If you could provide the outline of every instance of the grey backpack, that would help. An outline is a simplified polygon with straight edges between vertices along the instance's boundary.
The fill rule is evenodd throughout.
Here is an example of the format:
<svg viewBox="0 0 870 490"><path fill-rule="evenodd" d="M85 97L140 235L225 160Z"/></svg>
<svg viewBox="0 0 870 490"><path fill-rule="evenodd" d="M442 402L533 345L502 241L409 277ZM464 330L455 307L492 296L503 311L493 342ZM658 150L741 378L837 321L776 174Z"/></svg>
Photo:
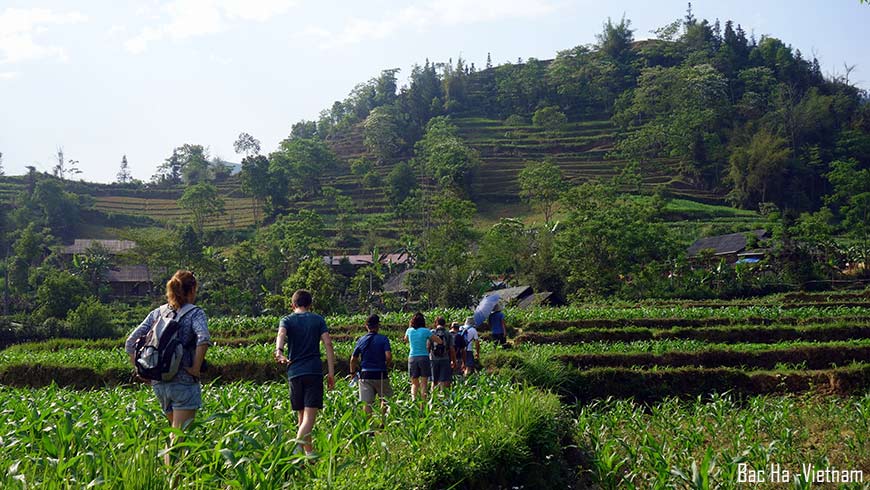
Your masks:
<svg viewBox="0 0 870 490"><path fill-rule="evenodd" d="M160 381L170 381L175 377L179 370L185 348L191 347L183 345L179 338L181 318L198 307L191 304L185 304L178 312L165 305L160 308L160 315L146 335L139 338L136 344L135 358L137 374L144 379Z"/></svg>

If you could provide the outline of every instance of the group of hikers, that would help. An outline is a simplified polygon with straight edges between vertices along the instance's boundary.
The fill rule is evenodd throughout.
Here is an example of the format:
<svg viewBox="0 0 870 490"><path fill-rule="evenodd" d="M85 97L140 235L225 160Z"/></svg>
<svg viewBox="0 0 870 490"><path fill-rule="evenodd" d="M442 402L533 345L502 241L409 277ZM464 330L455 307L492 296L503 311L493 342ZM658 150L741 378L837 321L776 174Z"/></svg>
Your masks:
<svg viewBox="0 0 870 490"><path fill-rule="evenodd" d="M125 347L135 374L141 379L150 382L161 408L173 428L182 429L192 421L202 404L200 377L205 365L205 355L211 343L205 312L194 304L198 285L192 272L179 269L166 284L167 303L152 311L128 337ZM327 366L326 388L331 391L335 385L335 353L325 319L311 310L313 298L307 290L297 290L292 297L292 313L282 318L279 323L274 354L275 362L287 368L291 406L298 416L297 445L294 451L310 456L314 453L311 435L319 410L323 409L324 385L320 343L325 346ZM444 317L436 317L432 330L427 325L424 315L418 311L412 318L402 340L410 344L408 363L412 400L427 399L430 380L434 391L449 387L455 374L469 375L477 369L480 356L480 338L474 316L468 316L463 325L453 322L448 330ZM374 313L366 319L366 333L357 341L350 360L350 370L365 412L370 415L375 398L380 397L382 413L386 412L386 400L394 395L388 374L393 361L389 338L379 333L380 317ZM489 318L493 341L503 345L506 341L506 327L500 305L496 304ZM175 444L176 430L170 434L170 443ZM163 457L169 465L170 455L168 450Z"/></svg>

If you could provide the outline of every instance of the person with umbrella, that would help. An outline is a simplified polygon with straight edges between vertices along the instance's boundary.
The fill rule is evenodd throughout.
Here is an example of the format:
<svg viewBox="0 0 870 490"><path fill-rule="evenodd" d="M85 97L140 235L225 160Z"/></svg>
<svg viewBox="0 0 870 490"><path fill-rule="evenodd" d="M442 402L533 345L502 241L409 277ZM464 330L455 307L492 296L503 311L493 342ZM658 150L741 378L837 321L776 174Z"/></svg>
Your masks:
<svg viewBox="0 0 870 490"><path fill-rule="evenodd" d="M500 303L496 303L491 314L489 315L488 320L491 330L492 341L503 347L506 343L506 332L505 317Z"/></svg>

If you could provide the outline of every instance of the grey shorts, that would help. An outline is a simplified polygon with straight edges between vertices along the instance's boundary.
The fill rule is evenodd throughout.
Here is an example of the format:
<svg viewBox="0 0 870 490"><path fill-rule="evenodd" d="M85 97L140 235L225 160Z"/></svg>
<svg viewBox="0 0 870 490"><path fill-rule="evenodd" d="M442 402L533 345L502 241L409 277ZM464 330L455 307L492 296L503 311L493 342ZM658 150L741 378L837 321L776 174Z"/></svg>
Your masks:
<svg viewBox="0 0 870 490"><path fill-rule="evenodd" d="M442 359L434 359L431 361L432 371L432 381L436 383L448 383L452 382L452 370L449 357Z"/></svg>
<svg viewBox="0 0 870 490"><path fill-rule="evenodd" d="M200 383L161 382L153 385L152 387L164 413L168 414L176 410L196 410L202 407L201 388Z"/></svg>
<svg viewBox="0 0 870 490"><path fill-rule="evenodd" d="M366 403L372 403L375 399L376 395L383 399L393 397L393 391L388 377L382 379L359 379L359 400Z"/></svg>
<svg viewBox="0 0 870 490"><path fill-rule="evenodd" d="M428 356L416 356L414 357L409 357L408 366L409 376L412 378L416 378L423 377L427 378L431 377L431 364Z"/></svg>

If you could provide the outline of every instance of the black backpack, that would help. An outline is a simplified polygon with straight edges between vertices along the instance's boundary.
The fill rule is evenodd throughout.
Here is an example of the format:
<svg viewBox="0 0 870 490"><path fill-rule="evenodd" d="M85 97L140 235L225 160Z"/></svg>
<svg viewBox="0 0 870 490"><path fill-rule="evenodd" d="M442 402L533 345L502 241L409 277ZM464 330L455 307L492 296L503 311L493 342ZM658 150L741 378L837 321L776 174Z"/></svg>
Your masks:
<svg viewBox="0 0 870 490"><path fill-rule="evenodd" d="M446 333L443 329L441 330L436 329L435 334L437 336L442 340L442 343L440 344L433 343L432 350L433 356L438 357L444 357L448 355L449 339Z"/></svg>
<svg viewBox="0 0 870 490"><path fill-rule="evenodd" d="M457 332L458 333L452 334L454 342L454 347L459 353L466 348L467 342L463 333Z"/></svg>
<svg viewBox="0 0 870 490"><path fill-rule="evenodd" d="M186 304L177 312L168 308L161 307L161 314L145 335L139 338L136 343L135 360L137 375L145 379L159 381L170 381L175 377L179 370L185 348L193 347L183 345L179 338L181 318L198 307L191 304Z"/></svg>

